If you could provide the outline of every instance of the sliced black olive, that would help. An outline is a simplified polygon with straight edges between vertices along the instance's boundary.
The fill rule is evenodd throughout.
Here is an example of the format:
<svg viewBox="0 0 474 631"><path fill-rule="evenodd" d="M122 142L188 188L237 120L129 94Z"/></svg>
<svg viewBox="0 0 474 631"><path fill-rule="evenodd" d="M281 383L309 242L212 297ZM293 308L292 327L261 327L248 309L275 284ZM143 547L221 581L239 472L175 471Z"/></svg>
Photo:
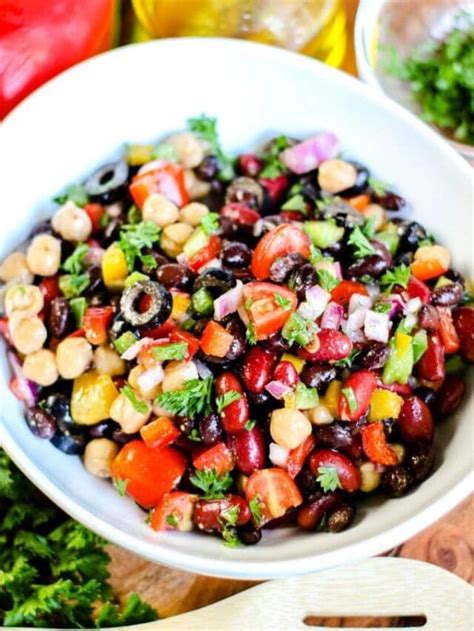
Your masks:
<svg viewBox="0 0 474 631"><path fill-rule="evenodd" d="M368 185L368 181L370 174L369 170L364 166L357 162L350 162L355 168L357 172L356 180L354 185L340 192L339 195L345 197L349 197L353 196L358 195L364 192Z"/></svg>
<svg viewBox="0 0 474 631"><path fill-rule="evenodd" d="M119 162L106 164L99 169L88 178L85 184L85 188L91 200L103 204L111 204L121 199L127 191L127 186L129 171L127 163L120 161Z"/></svg>
<svg viewBox="0 0 474 631"><path fill-rule="evenodd" d="M125 289L120 300L120 306L124 320L133 326L151 328L159 325L166 321L171 314L172 302L172 298L170 292L163 286L155 282L146 280L137 282ZM150 304L146 311L140 312L139 307L139 301L144 295L148 295L150 299Z"/></svg>
<svg viewBox="0 0 474 631"><path fill-rule="evenodd" d="M204 288L211 292L213 297L217 297L230 289L236 285L236 280L233 274L229 271L217 268L211 268L206 270L197 277L193 285L193 293L202 288Z"/></svg>
<svg viewBox="0 0 474 631"><path fill-rule="evenodd" d="M246 176L242 176L234 179L227 188L225 196L225 202L226 204L238 202L239 203L243 203L252 208L257 210L262 207L264 200L264 189L257 181L252 178Z"/></svg>
<svg viewBox="0 0 474 631"><path fill-rule="evenodd" d="M364 222L364 216L348 204L341 200L342 201L337 200L326 205L317 213L319 219L326 220L332 218L336 220L337 224L346 228L350 228L356 225L362 226Z"/></svg>

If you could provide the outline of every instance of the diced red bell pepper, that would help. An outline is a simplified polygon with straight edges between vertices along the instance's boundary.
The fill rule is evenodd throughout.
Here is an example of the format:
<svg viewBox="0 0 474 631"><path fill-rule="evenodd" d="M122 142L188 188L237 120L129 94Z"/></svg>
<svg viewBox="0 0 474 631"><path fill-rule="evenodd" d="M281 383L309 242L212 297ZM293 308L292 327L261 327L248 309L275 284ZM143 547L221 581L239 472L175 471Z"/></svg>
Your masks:
<svg viewBox="0 0 474 631"><path fill-rule="evenodd" d="M373 463L388 466L394 466L398 464L399 460L396 452L387 442L382 421L366 425L362 431L362 444L364 452Z"/></svg>
<svg viewBox="0 0 474 631"><path fill-rule="evenodd" d="M90 307L86 309L83 320L83 326L86 338L91 344L97 345L101 345L106 343L108 335L108 327L114 312L113 306L106 306L104 307Z"/></svg>
<svg viewBox="0 0 474 631"><path fill-rule="evenodd" d="M200 345L200 340L196 337L190 333L179 328L175 328L170 334L170 342L175 343L186 342L188 347L187 352L185 359L190 361L199 349Z"/></svg>
<svg viewBox="0 0 474 631"><path fill-rule="evenodd" d="M163 447L170 444L176 440L181 433L170 418L164 417L160 417L143 426L140 431L140 434L145 443L149 447Z"/></svg>
<svg viewBox="0 0 474 631"><path fill-rule="evenodd" d="M367 207L371 198L365 194L361 194L347 199L346 202L358 211L362 213Z"/></svg>
<svg viewBox="0 0 474 631"><path fill-rule="evenodd" d="M223 441L210 447L198 448L193 454L192 459L194 467L198 470L215 470L219 476L221 476L234 468L234 457L231 451Z"/></svg>
<svg viewBox="0 0 474 631"><path fill-rule="evenodd" d="M442 341L446 354L452 354L457 352L460 347L460 339L454 325L450 308L442 307L436 307L440 317L440 323L438 331Z"/></svg>
<svg viewBox="0 0 474 631"><path fill-rule="evenodd" d="M65 337L71 338L80 337L85 337L85 331L83 327L77 329Z"/></svg>
<svg viewBox="0 0 474 631"><path fill-rule="evenodd" d="M271 198L273 203L277 203L283 195L284 191L288 188L289 182L288 177L281 175L275 178L260 178L259 182L267 191Z"/></svg>
<svg viewBox="0 0 474 631"><path fill-rule="evenodd" d="M433 381L444 379L445 375L445 352L444 347L438 334L434 333L428 334L427 349L416 365L415 369L417 376Z"/></svg>
<svg viewBox="0 0 474 631"><path fill-rule="evenodd" d="M159 193L180 207L186 205L190 199L185 184L184 171L182 167L176 164L163 161L156 168L150 171L134 177L129 188L130 192L135 204L141 209L147 197L153 193Z"/></svg>
<svg viewBox="0 0 474 631"><path fill-rule="evenodd" d="M419 298L424 304L428 304L430 301L431 292L429 287L423 282L414 276L411 276L406 290L410 299Z"/></svg>
<svg viewBox="0 0 474 631"><path fill-rule="evenodd" d="M197 272L205 265L218 256L221 250L221 239L216 235L212 235L206 245L193 256L192 256L188 262L188 266L193 272Z"/></svg>
<svg viewBox="0 0 474 631"><path fill-rule="evenodd" d="M367 296L368 292L364 285L354 281L344 280L338 284L336 288L331 291L331 300L343 306L349 305L348 304L352 295L357 294Z"/></svg>
<svg viewBox="0 0 474 631"><path fill-rule="evenodd" d="M89 216L91 220L93 228L94 233L102 228L101 221L104 215L105 211L104 207L100 204L96 203L89 203L85 205L84 209Z"/></svg>
<svg viewBox="0 0 474 631"><path fill-rule="evenodd" d="M377 384L376 376L373 372L366 370L362 370L354 373L345 381L339 401L339 414L341 419L345 420L356 421L366 412L370 404L370 400ZM352 398L347 391L352 390Z"/></svg>
<svg viewBox="0 0 474 631"><path fill-rule="evenodd" d="M316 443L316 439L313 435L309 435L297 448L290 450L287 461L286 466L289 476L294 479L301 470L306 459L314 448Z"/></svg>
<svg viewBox="0 0 474 631"><path fill-rule="evenodd" d="M8 344L12 345L13 343L10 332L8 324L8 317L1 317L0 320L0 335L6 340Z"/></svg>
<svg viewBox="0 0 474 631"><path fill-rule="evenodd" d="M170 335L177 327L176 322L170 318L162 324L156 327L143 331L142 336L147 337L154 339L159 339L164 338Z"/></svg>
<svg viewBox="0 0 474 631"><path fill-rule="evenodd" d="M232 224L238 227L252 226L262 217L257 211L250 208L243 203L235 202L227 204L221 208L219 212L220 216L225 217L231 220Z"/></svg>
<svg viewBox="0 0 474 631"><path fill-rule="evenodd" d="M449 268L450 258L449 251L445 247L438 245L433 245L429 246L421 246L415 253L415 259L411 265L411 269L412 273L418 280L423 281L438 277L445 273Z"/></svg>
<svg viewBox="0 0 474 631"><path fill-rule="evenodd" d="M201 349L206 355L210 355L221 358L225 357L230 349L234 338L223 326L212 320L205 326L200 343Z"/></svg>

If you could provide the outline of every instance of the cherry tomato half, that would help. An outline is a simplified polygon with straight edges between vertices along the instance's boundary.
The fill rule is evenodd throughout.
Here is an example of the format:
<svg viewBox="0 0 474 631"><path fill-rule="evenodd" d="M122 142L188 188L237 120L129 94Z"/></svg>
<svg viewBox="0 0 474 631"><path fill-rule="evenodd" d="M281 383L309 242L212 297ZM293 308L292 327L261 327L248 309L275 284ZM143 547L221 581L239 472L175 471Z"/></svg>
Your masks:
<svg viewBox="0 0 474 631"><path fill-rule="evenodd" d="M310 254L310 237L297 227L291 224L280 224L265 234L258 243L253 254L251 265L251 270L256 279L263 280L269 277L270 269L273 262L278 258L289 253L300 253L304 258L308 258Z"/></svg>
<svg viewBox="0 0 474 631"><path fill-rule="evenodd" d="M245 313L249 321L253 326L255 335L257 340L262 340L267 338L277 332L282 328L292 312L296 309L297 303L296 295L290 290L285 287L270 283L264 282L252 282L245 285L243 291Z"/></svg>
<svg viewBox="0 0 474 631"><path fill-rule="evenodd" d="M264 523L276 518L280 517L286 513L289 508L299 506L302 502L302 496L296 484L287 472L282 469L276 468L263 469L252 473L244 489L248 503L257 497L260 509Z"/></svg>
<svg viewBox="0 0 474 631"><path fill-rule="evenodd" d="M195 505L199 496L189 493L177 491L176 492L166 493L153 510L150 524L153 529L157 531L167 530L190 531L194 528L192 519Z"/></svg>

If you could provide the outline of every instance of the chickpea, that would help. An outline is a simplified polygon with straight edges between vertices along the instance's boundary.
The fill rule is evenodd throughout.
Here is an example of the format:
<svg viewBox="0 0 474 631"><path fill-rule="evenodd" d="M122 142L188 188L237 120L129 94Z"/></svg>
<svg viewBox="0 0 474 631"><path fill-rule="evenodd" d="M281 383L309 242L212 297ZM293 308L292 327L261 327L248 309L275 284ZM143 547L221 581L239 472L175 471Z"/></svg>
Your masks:
<svg viewBox="0 0 474 631"><path fill-rule="evenodd" d="M164 228L178 221L179 215L179 210L177 206L163 195L157 193L153 193L147 197L144 203L142 212L144 221L150 221L159 227Z"/></svg>
<svg viewBox="0 0 474 631"><path fill-rule="evenodd" d="M312 432L312 427L310 421L301 411L287 408L282 408L274 411L271 416L270 429L271 436L276 443L288 449L293 449L299 446Z"/></svg>
<svg viewBox="0 0 474 631"><path fill-rule="evenodd" d="M38 384L45 387L51 385L56 382L59 376L55 356L51 350L45 349L41 349L26 356L22 369L25 378Z"/></svg>
<svg viewBox="0 0 474 631"><path fill-rule="evenodd" d="M326 160L319 166L318 173L318 182L321 188L328 193L335 194L351 187L356 183L357 177L357 169L351 164L339 159Z"/></svg>
<svg viewBox="0 0 474 631"><path fill-rule="evenodd" d="M143 425L149 420L152 410L151 406L143 400L137 395L138 400L146 404L147 407L147 411L143 413L135 409L131 401L122 393L113 402L110 409L110 418L118 423L124 432L132 434L140 430Z"/></svg>
<svg viewBox="0 0 474 631"><path fill-rule="evenodd" d="M35 274L42 276L52 276L56 274L60 266L61 254L61 242L53 236L45 234L40 234L33 239L27 250L26 258L29 269Z"/></svg>
<svg viewBox="0 0 474 631"><path fill-rule="evenodd" d="M161 391L160 383L150 387L145 386L140 378L147 371L143 365L137 365L129 372L128 380L133 389L137 391L144 399L153 400ZM150 370L162 371L161 365L151 369Z"/></svg>
<svg viewBox="0 0 474 631"><path fill-rule="evenodd" d="M376 231L380 230L386 222L386 214L383 208L378 204L369 204L362 212L363 216L368 220L373 218L374 223L373 226Z"/></svg>
<svg viewBox="0 0 474 631"><path fill-rule="evenodd" d="M204 160L204 147L202 142L191 132L182 132L173 135L166 139L165 143L173 148L176 152L179 163L186 169L191 169L198 166Z"/></svg>
<svg viewBox="0 0 474 631"><path fill-rule="evenodd" d="M94 351L94 362L96 370L99 374L105 374L113 377L123 375L126 371L126 365L125 361L121 359L117 352L108 346L99 346Z"/></svg>
<svg viewBox="0 0 474 631"><path fill-rule="evenodd" d="M0 280L6 283L12 281L21 282L27 284L31 284L34 277L28 266L25 254L21 252L14 252L7 256L0 266Z"/></svg>
<svg viewBox="0 0 474 631"><path fill-rule="evenodd" d="M308 417L312 424L319 425L326 425L332 423L334 419L328 408L323 405L319 405L309 410Z"/></svg>
<svg viewBox="0 0 474 631"><path fill-rule="evenodd" d="M185 176L185 186L189 196L190 200L195 200L200 199L208 195L211 189L211 184L198 179L195 174L192 170L185 170L184 174Z"/></svg>
<svg viewBox="0 0 474 631"><path fill-rule="evenodd" d="M372 462L365 462L359 466L359 468L361 479L361 485L360 487L361 491L368 493L373 491L380 485L381 475Z"/></svg>
<svg viewBox="0 0 474 631"><path fill-rule="evenodd" d="M153 414L158 417L164 417L173 418L174 414L167 410L161 407L159 404L154 401L153 404ZM161 384L157 387L157 396L162 393L162 389Z"/></svg>
<svg viewBox="0 0 474 631"><path fill-rule="evenodd" d="M90 441L86 446L84 454L84 465L87 471L96 476L102 478L106 478L111 477L111 469L112 463L119 451L119 446L111 440L106 438L98 438Z"/></svg>
<svg viewBox="0 0 474 631"><path fill-rule="evenodd" d="M13 312L9 319L9 328L12 340L14 345L19 352L26 355L33 353L41 349L47 338L47 331L42 321L36 316L25 318L23 314L17 314Z"/></svg>
<svg viewBox="0 0 474 631"><path fill-rule="evenodd" d="M193 379L197 379L199 376L196 366L193 362L179 361L175 361L168 364L165 369L165 376L161 385L163 392L179 390L183 388L185 382Z"/></svg>
<svg viewBox="0 0 474 631"><path fill-rule="evenodd" d="M32 285L18 284L10 287L6 293L5 298L5 311L8 317L14 312L21 313L26 317L38 314L42 309L44 305L44 299L41 290L36 286Z"/></svg>
<svg viewBox="0 0 474 631"><path fill-rule="evenodd" d="M69 337L60 342L56 350L56 359L59 373L62 378L67 379L75 379L85 372L93 360L93 350L91 345L84 337Z"/></svg>
<svg viewBox="0 0 474 631"><path fill-rule="evenodd" d="M399 464L403 462L404 459L406 454L406 450L404 446L398 443L394 443L390 445L397 455Z"/></svg>
<svg viewBox="0 0 474 631"><path fill-rule="evenodd" d="M179 222L168 226L163 229L160 240L160 246L167 256L176 257L182 252L184 245L193 232L192 226L181 222Z"/></svg>
<svg viewBox="0 0 474 631"><path fill-rule="evenodd" d="M92 231L92 222L86 211L79 207L71 201L68 201L57 211L52 220L52 225L55 231L59 233L65 240L72 241L84 241L88 239Z"/></svg>
<svg viewBox="0 0 474 631"><path fill-rule="evenodd" d="M190 225L194 227L198 226L201 222L204 216L209 213L208 207L204 204L197 202L192 202L188 204L181 209L181 220L185 223Z"/></svg>

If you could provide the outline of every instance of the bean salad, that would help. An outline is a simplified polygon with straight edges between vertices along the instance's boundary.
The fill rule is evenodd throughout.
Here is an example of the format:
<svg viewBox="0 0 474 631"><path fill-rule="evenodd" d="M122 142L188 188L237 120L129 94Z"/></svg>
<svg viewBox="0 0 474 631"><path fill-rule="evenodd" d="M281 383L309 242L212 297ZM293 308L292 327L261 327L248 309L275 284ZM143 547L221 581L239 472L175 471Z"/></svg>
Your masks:
<svg viewBox="0 0 474 631"><path fill-rule="evenodd" d="M451 267L450 254L411 214L404 198L343 152L336 134L323 131L302 140L283 135L271 139L260 151L229 158L219 143L215 119L203 115L188 121L188 129L149 145L127 145L120 159L106 164L56 198L53 217L35 227L27 241L0 264L2 318L0 324L12 370L10 389L25 404L25 420L33 433L67 454L80 456L90 474L111 480L120 494L129 496L147 512L146 520L154 530L199 531L220 535L227 546L258 544L264 528L297 524L303 530L338 532L349 527L363 498L379 492L391 498L403 496L431 474L436 458L433 441L437 425L460 405L465 392L463 373L474 357L474 311L469 282Z"/></svg>

